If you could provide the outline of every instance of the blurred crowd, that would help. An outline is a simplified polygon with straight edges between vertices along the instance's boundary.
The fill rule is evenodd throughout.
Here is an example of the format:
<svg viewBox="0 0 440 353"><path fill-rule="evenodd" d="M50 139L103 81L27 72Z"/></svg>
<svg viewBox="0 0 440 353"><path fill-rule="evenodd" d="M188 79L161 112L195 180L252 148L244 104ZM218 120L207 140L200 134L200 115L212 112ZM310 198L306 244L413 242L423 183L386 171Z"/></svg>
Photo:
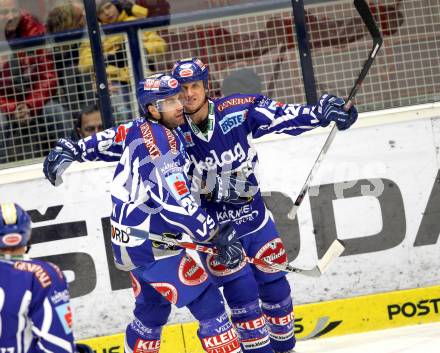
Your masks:
<svg viewBox="0 0 440 353"><path fill-rule="evenodd" d="M20 39L78 30L80 37L86 25L86 17L82 2L75 0L62 2L48 11L45 23L37 16L16 0L0 0L0 33L2 45L0 52L0 163L43 157L57 138L69 136L83 136L89 131L102 129L102 120L96 104L92 55L89 39L84 33L83 39L72 42L48 38L45 46L38 45L38 49L27 46L20 47ZM127 119L131 117L130 95L132 78L127 55L127 41L123 34L104 36L102 42L112 103L119 118ZM96 9L99 23L104 25L141 19L150 16L169 16L169 4L165 1L139 0L135 3L118 0L98 0ZM166 41L153 31L144 31L142 35L142 44L147 55L164 53L167 48ZM89 126L87 121L93 117L93 124ZM154 63L151 62L150 68L154 70Z"/></svg>
<svg viewBox="0 0 440 353"><path fill-rule="evenodd" d="M4 163L43 157L57 138L83 134L103 126L99 110L93 111L97 104L95 80L90 42L85 30L86 18L82 0L31 1L27 0L0 0L0 163ZM211 77L210 95L216 97L239 91L262 90L262 78L253 71L252 67L261 67L264 58L271 57L273 76L265 88L268 94L274 95L281 64L288 59L290 50L296 46L292 17L270 16L253 31L243 32L222 26L220 22L190 25L181 30L162 28L159 32L151 30L141 30L138 39L146 61L143 68L145 76L158 71L169 71L173 63L184 55L199 57L210 65L212 73L223 70L229 71L241 69L225 77L221 86L217 77ZM131 67L131 61L126 33L121 33L102 36L105 65L115 120L119 122L132 119L136 107L132 88L135 83ZM116 23L161 16L164 24L170 23L170 3L166 0L96 0L98 22L103 26L111 26ZM346 45L365 35L360 18L341 19L318 15L306 10L306 19L310 29L310 40L312 49ZM396 0L390 5L375 5L374 1L370 1L370 6L385 35L393 35L404 19L399 7L402 0ZM210 7L235 5L241 1L235 0L203 1L200 6ZM45 35L43 44L21 44L25 38ZM89 126L83 122L93 116L93 124ZM77 34L73 39L69 40L64 34ZM159 55L163 60L156 60Z"/></svg>

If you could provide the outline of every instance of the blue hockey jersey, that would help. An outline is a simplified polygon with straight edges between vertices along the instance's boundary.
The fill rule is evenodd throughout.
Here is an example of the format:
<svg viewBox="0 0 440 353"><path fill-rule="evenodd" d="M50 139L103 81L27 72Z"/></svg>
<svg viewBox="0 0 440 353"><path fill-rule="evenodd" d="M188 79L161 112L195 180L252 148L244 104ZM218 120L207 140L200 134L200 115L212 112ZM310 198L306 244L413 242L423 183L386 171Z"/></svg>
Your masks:
<svg viewBox="0 0 440 353"><path fill-rule="evenodd" d="M187 124L181 126L190 160L193 190L198 190L202 195L211 192L213 188L213 175L219 175L226 181L229 175L248 181L252 185L251 190L243 191L253 195L253 201L246 205L235 205L228 203L219 203L211 202L202 196L201 201L202 206L207 208L209 214L219 221L234 220L240 235L251 234L265 226L269 218L269 214L262 200L254 170L258 160L256 151L252 144L252 138L257 138L270 133L297 135L310 130L320 125L317 115L318 106L284 104L261 95L248 95L236 94L214 101L209 101L209 110L207 131L203 134L187 115Z"/></svg>
<svg viewBox="0 0 440 353"><path fill-rule="evenodd" d="M206 133L202 133L189 117L186 117L187 122L178 129L184 139L189 159L188 173L192 179L191 189L197 194L202 194L201 204L216 221L234 220L241 234L250 234L264 227L270 217L268 212L262 200L254 170L258 160L256 152L252 145L252 138L257 138L270 133L297 135L321 125L317 115L321 113L318 106L290 104L284 104L261 95L249 95L235 94L215 101L208 100L209 108L208 124ZM121 157L122 144L131 123L129 123L85 139L80 142L82 153L82 160L117 160ZM251 192L254 196L252 202L246 205L233 205L229 203L215 203L206 199L203 195L212 192L214 175L224 176L233 175L248 181L253 185Z"/></svg>
<svg viewBox="0 0 440 353"><path fill-rule="evenodd" d="M154 121L140 119L128 125L121 140L122 146L120 159L115 171L111 189L111 193L113 208L111 217L112 229L112 243L116 262L119 268L128 270L147 265L161 257L175 255L178 250L165 248L151 240L152 236L166 233L187 234L199 242L207 242L212 238L215 225L213 219L200 208L191 194L185 167L187 159L183 143L179 138L177 133ZM118 133L123 130L119 129L114 130L115 142L119 141ZM107 149L102 150L98 149L98 153L110 153Z"/></svg>
<svg viewBox="0 0 440 353"><path fill-rule="evenodd" d="M73 340L71 311L69 302L70 298L66 283L62 273L55 265L46 262L35 260L11 260L0 254L0 349L2 353L21 353L52 352L56 353L75 352Z"/></svg>

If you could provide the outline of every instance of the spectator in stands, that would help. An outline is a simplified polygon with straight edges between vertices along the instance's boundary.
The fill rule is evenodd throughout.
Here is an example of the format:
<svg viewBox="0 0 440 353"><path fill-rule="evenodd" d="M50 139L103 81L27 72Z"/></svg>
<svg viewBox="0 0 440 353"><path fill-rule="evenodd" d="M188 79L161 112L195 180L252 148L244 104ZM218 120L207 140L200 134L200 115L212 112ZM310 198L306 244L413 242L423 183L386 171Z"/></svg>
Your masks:
<svg viewBox="0 0 440 353"><path fill-rule="evenodd" d="M94 104L85 107L78 113L76 122L75 123L74 131L72 133L71 138L75 141L82 139L97 133L103 131L103 123L100 110L98 104Z"/></svg>
<svg viewBox="0 0 440 353"><path fill-rule="evenodd" d="M55 63L59 82L59 87L65 100L63 103L69 111L74 112L78 111L86 104L90 104L94 102L95 96L92 84L93 78L89 73L82 73L78 70L79 56L79 50L82 34L78 32L77 41L70 41L66 43L65 39L61 37L57 37L53 47ZM86 22L84 9L83 5L77 2L69 2L55 7L49 12L46 23L47 33L69 32L84 29Z"/></svg>
<svg viewBox="0 0 440 353"><path fill-rule="evenodd" d="M112 100L115 109L116 120L130 118L131 109L129 96L130 92L129 84L130 80L130 69L128 65L127 54L127 49L123 35L108 35L103 40L103 48L107 65L106 69L109 83L111 84ZM99 21L103 24L112 24L118 22L129 21L144 18L148 15L148 10L141 6L130 3L111 0L102 0L97 2L97 13ZM165 52L167 48L166 42L154 31L142 31L143 46L148 55L160 54ZM81 46L80 51L79 70L82 72L88 72L93 69L91 48L89 42L84 42ZM119 98L123 98L121 102L116 101ZM148 71L146 75L150 74Z"/></svg>
<svg viewBox="0 0 440 353"><path fill-rule="evenodd" d="M137 0L134 2L138 5L139 5L148 9L148 17L154 17L161 16L164 20L163 26L164 25L169 25L170 21L170 4L165 0Z"/></svg>
<svg viewBox="0 0 440 353"><path fill-rule="evenodd" d="M24 10L20 9L16 0L0 0L0 18L1 30L4 35L4 39L9 40L16 38L35 36L44 34L44 25L39 22L32 14Z"/></svg>
<svg viewBox="0 0 440 353"><path fill-rule="evenodd" d="M57 6L50 11L48 15L47 20L46 26L48 33L54 33L84 28L86 24L85 13L84 8L82 4L78 2L68 2L68 3Z"/></svg>
<svg viewBox="0 0 440 353"><path fill-rule="evenodd" d="M8 150L4 151L9 161L40 157L46 154L50 147L50 143L65 134L65 123L66 115L63 108L56 99L57 91L57 79L52 56L44 49L12 50L10 54L3 52L0 56L0 110L5 121L4 136ZM0 31L7 41L38 35L43 35L45 31L44 25L28 12L20 9L16 0L0 0Z"/></svg>

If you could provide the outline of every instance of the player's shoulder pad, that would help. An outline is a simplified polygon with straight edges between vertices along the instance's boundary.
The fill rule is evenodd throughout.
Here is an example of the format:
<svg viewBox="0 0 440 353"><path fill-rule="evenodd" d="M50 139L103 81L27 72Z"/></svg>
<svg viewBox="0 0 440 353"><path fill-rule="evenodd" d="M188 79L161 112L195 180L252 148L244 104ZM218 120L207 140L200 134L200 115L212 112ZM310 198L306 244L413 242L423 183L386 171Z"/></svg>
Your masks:
<svg viewBox="0 0 440 353"><path fill-rule="evenodd" d="M281 102L277 101L265 96L261 95L260 95L256 97L253 107L258 108L262 108L274 111L279 108L281 108L286 105L285 104Z"/></svg>
<svg viewBox="0 0 440 353"><path fill-rule="evenodd" d="M136 129L134 129L132 138L140 138L142 143L148 151L153 160L170 151L174 154L179 154L180 145L180 141L172 131L160 123L150 120L144 120L142 123L138 124Z"/></svg>
<svg viewBox="0 0 440 353"><path fill-rule="evenodd" d="M47 262L39 260L16 260L13 265L16 270L31 273L39 284L44 288L51 286L58 283L65 283L64 275L58 267L54 264Z"/></svg>
<svg viewBox="0 0 440 353"><path fill-rule="evenodd" d="M246 109L255 102L256 98L260 95L248 94L234 94L219 99L214 102L215 106L215 109L219 112L238 110L242 110Z"/></svg>

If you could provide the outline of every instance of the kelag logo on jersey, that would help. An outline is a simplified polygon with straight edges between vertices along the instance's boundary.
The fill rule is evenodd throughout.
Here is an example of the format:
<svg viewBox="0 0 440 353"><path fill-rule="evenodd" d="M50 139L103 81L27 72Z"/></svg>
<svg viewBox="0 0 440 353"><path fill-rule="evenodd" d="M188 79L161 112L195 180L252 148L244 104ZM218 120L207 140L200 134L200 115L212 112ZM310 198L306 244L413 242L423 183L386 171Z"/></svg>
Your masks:
<svg viewBox="0 0 440 353"><path fill-rule="evenodd" d="M244 122L245 118L245 112L247 111L241 111L237 112L231 113L225 116L224 117L219 123L223 133L225 134L227 133Z"/></svg>
<svg viewBox="0 0 440 353"><path fill-rule="evenodd" d="M54 305L58 304L61 302L68 302L70 299L70 295L68 290L66 289L62 291L57 291L55 290L53 294L50 297L51 300Z"/></svg>

